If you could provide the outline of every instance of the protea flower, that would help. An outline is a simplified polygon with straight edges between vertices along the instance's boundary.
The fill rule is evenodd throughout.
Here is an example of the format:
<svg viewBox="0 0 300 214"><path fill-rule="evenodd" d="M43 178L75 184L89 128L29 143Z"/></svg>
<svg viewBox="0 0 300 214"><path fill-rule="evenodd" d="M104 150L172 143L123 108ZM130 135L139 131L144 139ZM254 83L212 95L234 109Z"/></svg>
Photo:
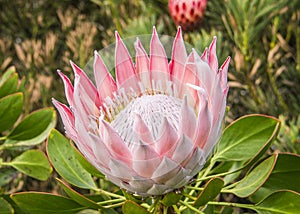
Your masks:
<svg viewBox="0 0 300 214"><path fill-rule="evenodd" d="M203 19L207 3L207 0L169 0L169 4L168 5L170 14L176 25L180 25L183 29L184 30L191 30L195 29L199 26Z"/></svg>
<svg viewBox="0 0 300 214"><path fill-rule="evenodd" d="M150 55L148 55L138 38L134 45L136 51L135 64L132 60L127 49L116 31L115 67L116 81L111 76L99 54L95 51L94 62L94 72L96 87L87 76L84 71L72 62L70 62L75 74L74 87L66 76L58 71L64 83L66 96L69 107L53 99L53 102L60 114L65 127L66 134L72 139L85 157L112 182L124 189L143 196L158 195L163 194L184 186L200 171L213 147L217 142L220 135L222 122L224 115L228 88L227 83L227 71L229 63L229 57L218 71L216 51L216 38L214 38L210 46L200 57L194 49L188 56L182 36L180 27L174 40L171 59L169 63L164 49L154 27L150 45Z"/></svg>

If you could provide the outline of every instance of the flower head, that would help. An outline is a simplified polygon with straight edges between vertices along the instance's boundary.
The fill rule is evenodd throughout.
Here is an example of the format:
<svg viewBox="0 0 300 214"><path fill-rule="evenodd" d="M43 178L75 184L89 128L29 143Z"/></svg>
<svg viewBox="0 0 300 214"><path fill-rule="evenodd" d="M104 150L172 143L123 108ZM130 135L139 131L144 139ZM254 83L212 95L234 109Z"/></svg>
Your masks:
<svg viewBox="0 0 300 214"><path fill-rule="evenodd" d="M198 29L204 17L204 13L206 9L207 1L208 0L169 0L168 6L170 14L176 25L180 25L183 29L184 30L191 30Z"/></svg>
<svg viewBox="0 0 300 214"><path fill-rule="evenodd" d="M116 32L115 63L116 82L112 77L99 54L95 51L94 62L94 70L96 87L81 68L70 62L75 74L74 87L66 76L59 71L64 83L66 96L69 106L61 103L53 99L53 103L59 112L65 127L66 134L74 141L79 149L86 158L113 183L131 192L146 196L163 194L184 186L199 172L205 163L207 157L219 138L226 105L226 98L228 90L227 81L227 71L230 59L228 58L219 70L216 52L216 38L214 38L210 46L200 57L194 49L188 56L181 33L180 27L173 42L172 55L169 63L163 46L154 27L150 45L150 54L148 55L138 38L134 45L136 54L134 63L120 36Z"/></svg>

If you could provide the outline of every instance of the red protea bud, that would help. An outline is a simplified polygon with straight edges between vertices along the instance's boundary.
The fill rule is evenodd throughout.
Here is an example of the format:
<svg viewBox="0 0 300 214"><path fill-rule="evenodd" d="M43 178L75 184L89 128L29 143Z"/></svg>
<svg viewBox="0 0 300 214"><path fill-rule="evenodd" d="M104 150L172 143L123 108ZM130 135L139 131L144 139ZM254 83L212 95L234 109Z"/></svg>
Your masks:
<svg viewBox="0 0 300 214"><path fill-rule="evenodd" d="M169 11L172 17L172 18L177 26L181 26L183 30L193 30L197 28L201 22L202 22L207 3L207 0L169 0Z"/></svg>

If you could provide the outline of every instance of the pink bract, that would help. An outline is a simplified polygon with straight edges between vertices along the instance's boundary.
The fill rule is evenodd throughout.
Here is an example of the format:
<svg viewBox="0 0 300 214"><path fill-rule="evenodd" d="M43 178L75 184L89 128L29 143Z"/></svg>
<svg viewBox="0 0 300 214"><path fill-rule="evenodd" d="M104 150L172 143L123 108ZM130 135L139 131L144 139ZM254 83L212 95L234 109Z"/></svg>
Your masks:
<svg viewBox="0 0 300 214"><path fill-rule="evenodd" d="M88 77L85 72L72 62L70 62L75 74L74 87L68 78L59 70L59 74L64 82L66 96L69 106L61 103L53 99L53 103L61 115L67 136L71 138L87 160L106 176L106 178L120 187L129 191L143 196L160 195L182 187L188 183L202 168L212 149L220 137L222 120L224 118L228 88L227 81L227 72L230 59L229 56L219 70L216 52L216 38L214 38L209 48L205 50L201 56L193 49L188 56L183 40L180 26L173 43L171 59L169 63L165 51L154 27L150 45L150 54L148 55L138 38L134 45L136 52L135 64L120 37L116 32L115 66L116 82L112 77L99 54L95 51L94 62L94 74L96 86Z"/></svg>

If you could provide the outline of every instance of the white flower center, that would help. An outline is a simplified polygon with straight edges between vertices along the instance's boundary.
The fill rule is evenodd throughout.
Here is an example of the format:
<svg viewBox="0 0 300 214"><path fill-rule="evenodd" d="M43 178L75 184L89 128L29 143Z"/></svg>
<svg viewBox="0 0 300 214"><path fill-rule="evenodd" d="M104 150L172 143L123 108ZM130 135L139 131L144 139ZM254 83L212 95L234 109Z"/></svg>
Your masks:
<svg viewBox="0 0 300 214"><path fill-rule="evenodd" d="M129 102L127 106L116 115L113 121L111 121L111 125L119 134L122 138L127 144L131 144L134 138L133 133L133 127L135 116L135 114L139 114L149 129L152 134L154 141L158 138L160 134L160 129L164 118L166 118L176 131L178 130L179 124L182 101L179 99L168 95L160 94L153 95L143 95L134 99Z"/></svg>

